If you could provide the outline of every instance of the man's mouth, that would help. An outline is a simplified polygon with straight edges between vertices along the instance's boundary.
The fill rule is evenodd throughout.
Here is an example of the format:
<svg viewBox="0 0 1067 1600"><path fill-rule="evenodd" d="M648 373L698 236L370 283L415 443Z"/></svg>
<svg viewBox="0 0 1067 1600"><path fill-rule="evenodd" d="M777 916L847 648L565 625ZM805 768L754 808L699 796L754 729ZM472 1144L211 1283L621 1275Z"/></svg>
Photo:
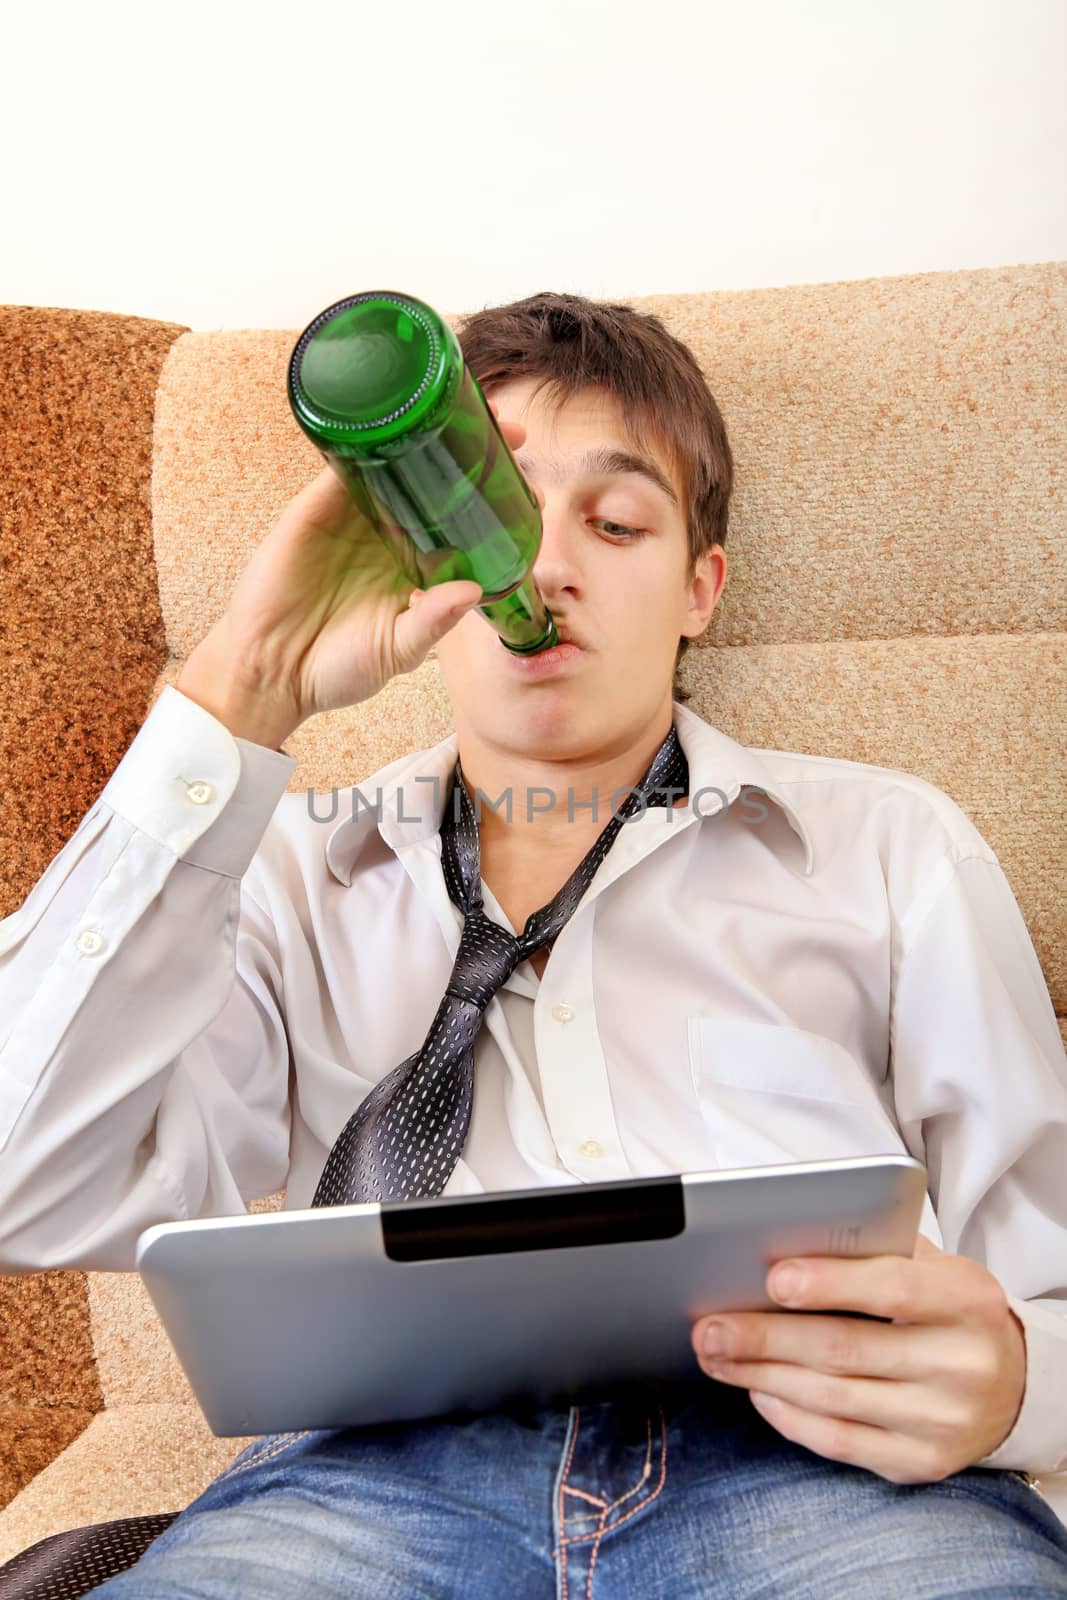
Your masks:
<svg viewBox="0 0 1067 1600"><path fill-rule="evenodd" d="M523 677L534 678L544 676L563 669L569 662L576 661L585 649L568 631L559 630L559 642L550 648L530 655L520 655L509 652L509 667Z"/></svg>
<svg viewBox="0 0 1067 1600"><path fill-rule="evenodd" d="M557 637L557 643L548 649L539 651L531 655L525 655L512 653L516 659L535 660L545 656L551 656L553 652L561 646L568 645L573 646L577 650L586 651L588 647L584 640L576 635L568 624L553 616Z"/></svg>
<svg viewBox="0 0 1067 1600"><path fill-rule="evenodd" d="M586 647L582 640L576 636L568 624L560 622L559 618L554 618L559 644L570 644L579 649L585 649Z"/></svg>

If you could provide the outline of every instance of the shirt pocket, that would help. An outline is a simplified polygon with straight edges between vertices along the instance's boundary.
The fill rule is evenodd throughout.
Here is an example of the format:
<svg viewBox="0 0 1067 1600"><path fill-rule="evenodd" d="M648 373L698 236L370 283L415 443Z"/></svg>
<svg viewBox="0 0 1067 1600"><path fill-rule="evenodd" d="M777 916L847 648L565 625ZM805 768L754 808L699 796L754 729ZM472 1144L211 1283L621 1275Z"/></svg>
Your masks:
<svg viewBox="0 0 1067 1600"><path fill-rule="evenodd" d="M829 1038L791 1026L728 1021L695 1014L687 1019L690 1068L712 1165L721 1169L796 1161L807 1161L907 1152L897 1127L863 1068L840 1044Z"/></svg>

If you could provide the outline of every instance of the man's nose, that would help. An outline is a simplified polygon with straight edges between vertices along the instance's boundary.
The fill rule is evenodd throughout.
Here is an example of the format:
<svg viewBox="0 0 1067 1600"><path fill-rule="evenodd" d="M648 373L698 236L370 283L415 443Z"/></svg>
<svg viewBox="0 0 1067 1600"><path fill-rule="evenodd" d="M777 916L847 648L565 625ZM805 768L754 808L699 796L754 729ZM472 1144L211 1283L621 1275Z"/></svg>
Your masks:
<svg viewBox="0 0 1067 1600"><path fill-rule="evenodd" d="M576 594L580 591L580 574L576 529L564 513L543 501L543 497L539 495L542 506L542 535L538 554L533 567L533 576L546 600L565 592Z"/></svg>

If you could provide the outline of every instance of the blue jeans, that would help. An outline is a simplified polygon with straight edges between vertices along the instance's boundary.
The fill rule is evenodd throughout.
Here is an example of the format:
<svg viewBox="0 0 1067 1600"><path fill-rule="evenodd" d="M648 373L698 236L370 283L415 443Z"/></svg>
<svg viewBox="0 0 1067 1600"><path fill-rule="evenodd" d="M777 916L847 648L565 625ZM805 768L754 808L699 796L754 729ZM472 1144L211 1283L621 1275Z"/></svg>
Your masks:
<svg viewBox="0 0 1067 1600"><path fill-rule="evenodd" d="M823 1458L783 1439L752 1408L745 1393L702 1378L697 1386L627 1391L606 1402L554 1410L514 1409L480 1417L263 1437L250 1445L154 1543L136 1566L92 1591L99 1600L363 1600L769 1600L931 1600L935 1597L1067 1597L1067 1531L1034 1489L1017 1474L972 1468L937 1483L903 1486Z"/></svg>

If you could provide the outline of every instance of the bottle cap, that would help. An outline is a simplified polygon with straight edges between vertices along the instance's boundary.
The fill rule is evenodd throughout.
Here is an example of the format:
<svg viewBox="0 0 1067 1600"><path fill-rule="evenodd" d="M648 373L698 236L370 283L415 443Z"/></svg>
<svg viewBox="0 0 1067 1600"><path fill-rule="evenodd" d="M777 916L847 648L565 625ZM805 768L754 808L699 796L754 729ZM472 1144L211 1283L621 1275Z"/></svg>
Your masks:
<svg viewBox="0 0 1067 1600"><path fill-rule="evenodd" d="M347 297L322 311L301 335L290 359L288 380L290 400L298 420L316 442L333 446L344 443L356 452L374 451L411 433L429 429L453 396L463 362L456 339L444 322L423 302L399 293L380 291Z"/></svg>

